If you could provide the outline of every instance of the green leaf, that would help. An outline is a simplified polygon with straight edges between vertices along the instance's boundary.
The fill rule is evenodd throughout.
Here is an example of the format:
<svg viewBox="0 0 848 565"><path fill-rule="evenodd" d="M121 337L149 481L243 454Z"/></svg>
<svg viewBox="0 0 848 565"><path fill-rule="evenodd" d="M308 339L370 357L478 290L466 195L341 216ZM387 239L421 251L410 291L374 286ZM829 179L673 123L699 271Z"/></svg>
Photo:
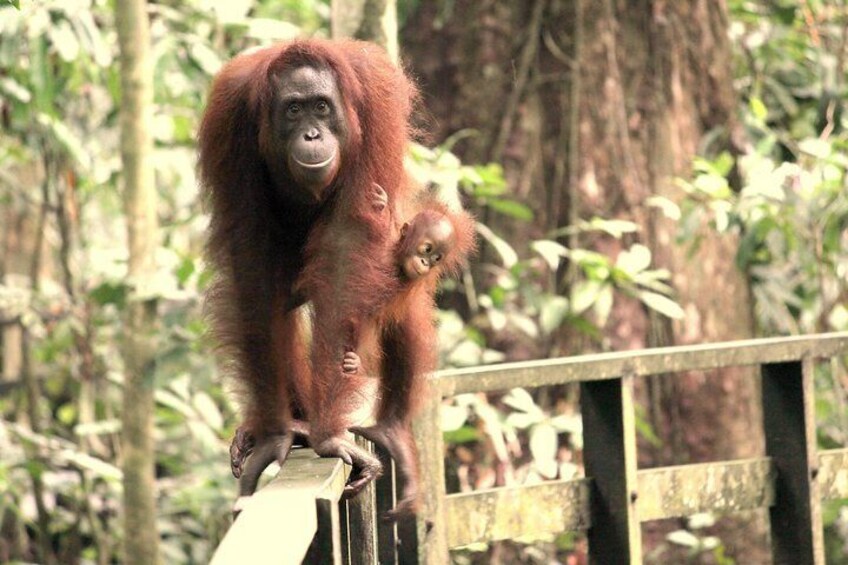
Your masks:
<svg viewBox="0 0 848 565"><path fill-rule="evenodd" d="M676 302L665 296L652 292L642 290L638 292L638 298L648 307L672 319L680 319L684 318L684 311Z"/></svg>
<svg viewBox="0 0 848 565"><path fill-rule="evenodd" d="M677 530L667 535L666 538L669 542L686 547L695 548L699 546L700 542L696 536L685 530Z"/></svg>
<svg viewBox="0 0 848 565"><path fill-rule="evenodd" d="M440 412L441 430L446 433L457 431L464 425L468 418L468 410L466 406L454 406L442 405L440 408Z"/></svg>
<svg viewBox="0 0 848 565"><path fill-rule="evenodd" d="M180 284L185 285L188 280L196 271L195 263L190 257L185 257L181 262L175 273Z"/></svg>
<svg viewBox="0 0 848 565"><path fill-rule="evenodd" d="M768 110L764 102L760 98L756 97L752 97L749 102L749 106L755 118L761 121L765 121L768 115Z"/></svg>
<svg viewBox="0 0 848 565"><path fill-rule="evenodd" d="M531 221L534 216L533 211L527 206L516 201L511 200L491 198L486 201L488 207L502 214L524 221Z"/></svg>
<svg viewBox="0 0 848 565"><path fill-rule="evenodd" d="M806 138L808 139L801 140L798 146L801 151L819 159L824 159L830 156L832 149L831 144L826 140L815 138Z"/></svg>
<svg viewBox="0 0 848 565"><path fill-rule="evenodd" d="M128 291L128 287L125 284L103 283L90 291L89 296L97 304L104 306L108 304L114 304L120 309L124 307L126 303Z"/></svg>
<svg viewBox="0 0 848 565"><path fill-rule="evenodd" d="M619 240L625 233L634 233L638 231L638 225L633 222L625 220L605 219L597 217L593 217L589 223L589 226L593 229L602 231Z"/></svg>
<svg viewBox="0 0 848 565"><path fill-rule="evenodd" d="M652 256L650 251L646 246L639 244L634 244L627 250L621 252L616 261L616 266L627 273L632 277L641 272L646 270L650 265Z"/></svg>
<svg viewBox="0 0 848 565"><path fill-rule="evenodd" d="M557 445L557 434L555 428L548 423L540 423L531 429L529 440L529 445L530 451L534 459L538 463L543 463L555 460Z"/></svg>
<svg viewBox="0 0 848 565"><path fill-rule="evenodd" d="M652 196L645 200L646 205L659 209L665 217L674 221L679 221L682 214L679 206L671 200L665 197L659 196Z"/></svg>
<svg viewBox="0 0 848 565"><path fill-rule="evenodd" d="M502 402L513 409L534 415L537 421L545 416L544 415L533 399L529 392L523 388L517 387L512 389L503 397Z"/></svg>
<svg viewBox="0 0 848 565"><path fill-rule="evenodd" d="M554 271L558 268L561 258L567 255L567 248L555 241L551 240L537 240L530 243L531 249L540 255L546 262L551 270Z"/></svg>
<svg viewBox="0 0 848 565"><path fill-rule="evenodd" d="M578 283L573 287L571 304L572 306L572 313L575 315L580 315L594 305L604 286L604 282L593 280L585 280Z"/></svg>
<svg viewBox="0 0 848 565"><path fill-rule="evenodd" d="M20 1L18 0L5 0L6 3L14 7L19 10L20 10Z"/></svg>
<svg viewBox="0 0 848 565"><path fill-rule="evenodd" d="M80 51L80 44L68 21L63 20L48 28L48 34L52 46L59 55L62 60L68 63L72 63L78 58Z"/></svg>
<svg viewBox="0 0 848 565"><path fill-rule="evenodd" d="M612 284L605 284L597 296L593 308L597 319L597 323L599 327L605 326L611 312L614 300L614 290Z"/></svg>
<svg viewBox="0 0 848 565"><path fill-rule="evenodd" d="M507 269L512 268L518 261L518 256L514 249L504 240L498 236L489 228L483 224L477 223L477 231L495 250L499 254L504 265Z"/></svg>
<svg viewBox="0 0 848 565"><path fill-rule="evenodd" d="M30 91L25 87L10 77L0 77L0 92L7 96L25 104L30 102L32 98Z"/></svg>
<svg viewBox="0 0 848 565"><path fill-rule="evenodd" d="M454 431L448 432L444 432L443 436L446 444L452 445L475 442L480 439L480 433L476 428L468 426L464 426Z"/></svg>
<svg viewBox="0 0 848 565"><path fill-rule="evenodd" d="M555 330L561 326L568 314L570 305L568 299L562 296L555 295L546 298L543 302L540 308L539 322L541 331L545 335L549 335Z"/></svg>

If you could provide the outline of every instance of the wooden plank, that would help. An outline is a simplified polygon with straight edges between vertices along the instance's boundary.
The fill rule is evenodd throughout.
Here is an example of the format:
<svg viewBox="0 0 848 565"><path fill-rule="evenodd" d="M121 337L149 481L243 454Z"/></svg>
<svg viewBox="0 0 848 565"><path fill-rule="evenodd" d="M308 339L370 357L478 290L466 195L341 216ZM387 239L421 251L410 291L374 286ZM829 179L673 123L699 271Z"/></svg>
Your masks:
<svg viewBox="0 0 848 565"><path fill-rule="evenodd" d="M373 482L368 485L355 497L342 503L347 515L346 527L342 526L343 538L343 546L346 550L345 555L345 563L352 565L371 565L377 561L377 532L376 528L378 512L376 501L376 495L377 485ZM361 447L372 452L371 442L358 436L355 442Z"/></svg>
<svg viewBox="0 0 848 565"><path fill-rule="evenodd" d="M638 510L640 521L688 516L701 512L715 512L719 513L766 508L774 502L774 475L769 458L752 459L665 467L638 471Z"/></svg>
<svg viewBox="0 0 848 565"><path fill-rule="evenodd" d="M238 565L249 563L261 565L301 563L315 535L318 523L318 512L315 499L320 495L340 497L349 470L339 459L319 458L310 449L298 449L292 451L283 471L266 486L253 495L239 500L238 505L241 512L220 544L210 562L214 565Z"/></svg>
<svg viewBox="0 0 848 565"><path fill-rule="evenodd" d="M449 563L445 501L446 495L444 461L444 446L441 428L441 397L434 388L426 397L425 404L420 415L413 424L414 437L418 448L421 482L420 488L421 508L416 517L417 551L417 560L420 565Z"/></svg>
<svg viewBox="0 0 848 565"><path fill-rule="evenodd" d="M342 558L341 527L339 506L337 502L324 498L316 498L315 502L317 510L317 530L303 563L308 564L316 564L341 565L343 562Z"/></svg>
<svg viewBox="0 0 848 565"><path fill-rule="evenodd" d="M614 379L624 374L639 376L679 372L792 361L807 357L816 358L833 356L848 349L848 331L826 334L773 338L617 352L458 369L438 372L433 377L444 396L466 393L506 390L516 387L535 387L562 383Z"/></svg>
<svg viewBox="0 0 848 565"><path fill-rule="evenodd" d="M641 564L641 532L635 504L637 499L636 443L633 404L633 376L618 379L581 383L581 402L584 437L584 461L587 477L592 478L591 501L592 524L588 531L589 553L590 561L597 564L618 563Z"/></svg>
<svg viewBox="0 0 848 565"><path fill-rule="evenodd" d="M554 481L534 485L484 490L468 493L447 495L446 512L449 517L448 528L448 546L455 547L476 543L514 538L534 534L555 533L573 530L586 530L590 525L590 513L589 500L590 482L587 478L567 481Z"/></svg>
<svg viewBox="0 0 848 565"><path fill-rule="evenodd" d="M394 565L397 561L396 549L397 541L397 536L394 523L383 519L387 512L393 508L396 500L395 487L395 471L393 462L387 451L377 446L376 453L383 465L384 473L377 481L377 497L376 501L378 541L378 564L383 565Z"/></svg>
<svg viewBox="0 0 848 565"><path fill-rule="evenodd" d="M822 500L835 500L848 498L848 448L821 451L819 454L819 468L818 476L820 488L820 492Z"/></svg>
<svg viewBox="0 0 848 565"><path fill-rule="evenodd" d="M824 564L823 535L816 468L818 463L816 451L813 386L813 362L810 357L802 361L766 364L762 368L762 392L766 453L772 460L776 472L775 485L775 500L770 510L772 550L774 563L787 565Z"/></svg>

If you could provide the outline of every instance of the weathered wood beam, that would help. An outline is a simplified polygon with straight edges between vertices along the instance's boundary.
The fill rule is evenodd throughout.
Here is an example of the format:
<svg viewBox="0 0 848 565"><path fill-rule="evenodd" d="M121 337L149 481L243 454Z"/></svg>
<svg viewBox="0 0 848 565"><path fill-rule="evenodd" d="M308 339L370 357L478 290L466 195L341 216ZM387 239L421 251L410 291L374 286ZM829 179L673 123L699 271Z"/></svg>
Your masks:
<svg viewBox="0 0 848 565"><path fill-rule="evenodd" d="M285 465L285 471L251 497L239 501L240 514L229 530L213 556L211 565L239 565L246 563L261 565L300 565L307 554L320 558L321 563L341 562L338 529L338 502L350 469L339 459L317 457L311 449L297 449L292 452ZM335 527L330 506L336 507Z"/></svg>
<svg viewBox="0 0 848 565"><path fill-rule="evenodd" d="M805 357L814 358L831 357L848 349L848 332L762 339L617 352L441 371L435 374L433 378L444 397L464 393L506 390L516 387L535 387L555 384L612 379L625 375L640 376L688 371L795 361Z"/></svg>
<svg viewBox="0 0 848 565"><path fill-rule="evenodd" d="M769 458L758 458L746 460L693 464L644 470L638 471L638 516L641 521L687 516L702 512L724 513L768 507L774 502L774 475Z"/></svg>
<svg viewBox="0 0 848 565"><path fill-rule="evenodd" d="M585 530L590 526L589 497L590 481L586 479L555 481L535 485L509 488L500 488L468 493L448 495L446 499L446 513L449 517L447 536L449 547L455 547L474 543L521 537L527 535L553 533L571 530Z"/></svg>
<svg viewBox="0 0 848 565"><path fill-rule="evenodd" d="M831 500L848 498L848 448L828 450L819 452L819 460L818 475L820 487L820 493L822 500Z"/></svg>

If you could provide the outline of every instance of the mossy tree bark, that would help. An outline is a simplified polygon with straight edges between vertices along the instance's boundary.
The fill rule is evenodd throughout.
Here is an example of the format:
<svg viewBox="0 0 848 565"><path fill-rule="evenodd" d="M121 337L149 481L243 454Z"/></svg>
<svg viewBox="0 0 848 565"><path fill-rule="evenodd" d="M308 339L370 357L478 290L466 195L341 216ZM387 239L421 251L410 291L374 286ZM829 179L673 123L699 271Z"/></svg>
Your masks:
<svg viewBox="0 0 848 565"><path fill-rule="evenodd" d="M142 287L155 276L155 253L158 243L158 223L156 213L156 191L152 160L153 140L149 128L152 123L153 97L153 71L150 53L150 35L146 0L118 0L116 4L116 18L120 50L122 99L120 108L121 148L124 176L124 199L128 230L130 298L127 309L126 332L123 348L125 363L125 379L122 418L122 466L124 477L124 563L147 565L159 562L156 519L155 454L153 433L156 303Z"/></svg>
<svg viewBox="0 0 848 565"><path fill-rule="evenodd" d="M374 42L384 47L393 59L398 60L397 5L396 0L332 0L331 7L331 33L334 38L350 37Z"/></svg>

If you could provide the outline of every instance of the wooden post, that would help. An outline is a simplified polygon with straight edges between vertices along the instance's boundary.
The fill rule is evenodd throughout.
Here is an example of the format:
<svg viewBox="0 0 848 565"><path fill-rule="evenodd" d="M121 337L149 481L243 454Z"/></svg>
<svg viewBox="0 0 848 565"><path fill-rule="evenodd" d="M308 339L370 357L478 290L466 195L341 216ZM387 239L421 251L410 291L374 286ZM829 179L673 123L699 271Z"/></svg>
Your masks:
<svg viewBox="0 0 848 565"><path fill-rule="evenodd" d="M396 498L395 487L396 476L393 462L387 451L377 446L376 451L378 457L383 465L384 473L377 481L376 488L376 511L378 548L377 549L378 561L379 565L391 565L396 563L397 558L396 554L397 536L394 523L385 520L384 516L394 507Z"/></svg>
<svg viewBox="0 0 848 565"><path fill-rule="evenodd" d="M448 563L449 559L447 539L447 528L445 512L445 499L446 495L444 461L444 445L441 427L440 407L442 398L439 390L438 381L434 379L429 382L430 389L424 409L413 425L414 436L419 452L421 483L420 487L421 509L416 516L416 547L401 547L399 558L401 563L409 563L417 557L417 563L422 565ZM409 555L414 548L416 556Z"/></svg>
<svg viewBox="0 0 848 565"><path fill-rule="evenodd" d="M591 526L588 531L589 555L591 563L602 565L613 563L641 564L641 529L636 511L637 487L637 474L634 412L633 407L633 376L628 376L624 378L581 383L581 404L583 423L585 468L587 477L592 480L591 501Z"/></svg>
<svg viewBox="0 0 848 565"><path fill-rule="evenodd" d="M808 356L801 361L767 364L762 366L762 393L766 452L771 458L777 474L775 482L775 503L770 509L772 550L774 563L780 565L824 565L823 535L819 494L814 411L813 377L814 365L812 357Z"/></svg>
<svg viewBox="0 0 848 565"><path fill-rule="evenodd" d="M342 565L341 528L339 506L338 501L331 498L316 498L317 522L317 530L303 563L309 563L333 565Z"/></svg>
<svg viewBox="0 0 848 565"><path fill-rule="evenodd" d="M375 526L379 519L375 495L380 486L372 482L368 484L362 492L352 499L340 503L346 509L347 523L342 525L343 543L345 550L345 563L352 565L371 565L377 562L377 530ZM358 436L356 441L359 446L373 451L370 442Z"/></svg>

